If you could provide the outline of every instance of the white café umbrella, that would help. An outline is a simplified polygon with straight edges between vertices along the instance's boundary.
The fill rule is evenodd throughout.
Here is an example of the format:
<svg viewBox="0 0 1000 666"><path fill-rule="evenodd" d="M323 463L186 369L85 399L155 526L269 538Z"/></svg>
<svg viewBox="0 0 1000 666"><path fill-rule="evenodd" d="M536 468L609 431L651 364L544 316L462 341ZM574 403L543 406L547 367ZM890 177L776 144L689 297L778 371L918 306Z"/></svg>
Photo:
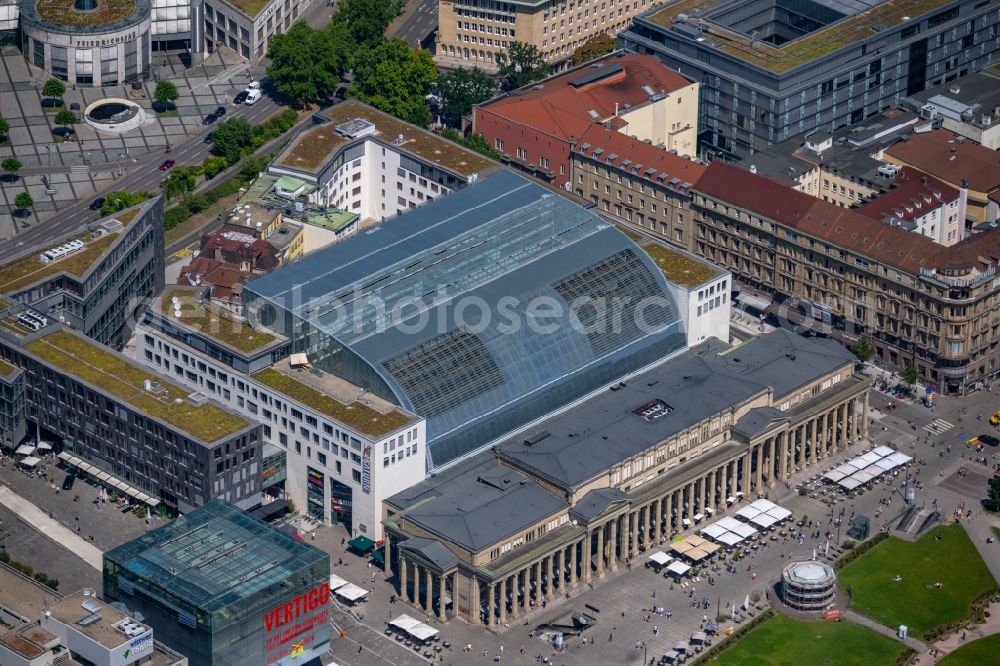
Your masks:
<svg viewBox="0 0 1000 666"><path fill-rule="evenodd" d="M749 594L747 594L745 600L743 604L743 609L748 610L750 602L749 598Z"/></svg>

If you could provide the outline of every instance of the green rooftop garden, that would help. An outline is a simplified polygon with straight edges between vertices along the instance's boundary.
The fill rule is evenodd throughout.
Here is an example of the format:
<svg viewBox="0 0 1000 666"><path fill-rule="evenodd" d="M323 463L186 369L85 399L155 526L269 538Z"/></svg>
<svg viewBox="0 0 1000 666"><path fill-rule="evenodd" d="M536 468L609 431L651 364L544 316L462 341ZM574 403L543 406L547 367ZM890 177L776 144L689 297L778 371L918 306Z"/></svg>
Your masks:
<svg viewBox="0 0 1000 666"><path fill-rule="evenodd" d="M118 220L126 227L131 224L141 211L141 205L115 214L111 217Z"/></svg>
<svg viewBox="0 0 1000 666"><path fill-rule="evenodd" d="M367 435L377 437L390 433L410 423L410 416L396 410L385 415L356 401L349 404L345 404L285 374L269 368L252 375L255 379L295 400Z"/></svg>
<svg viewBox="0 0 1000 666"><path fill-rule="evenodd" d="M654 261L664 274L668 281L681 286L690 288L700 285L719 274L718 270L706 262L693 257L680 251L657 244L650 244L642 247Z"/></svg>
<svg viewBox="0 0 1000 666"><path fill-rule="evenodd" d="M244 352L252 352L265 346L276 340L276 336L266 331L255 329L247 325L245 321L234 317L224 310L214 305L199 305L198 298L192 291L183 289L172 289L165 293L162 300L162 311L170 320L175 320L172 298L179 298L181 315L179 321L188 327L201 332L231 347Z"/></svg>
<svg viewBox="0 0 1000 666"><path fill-rule="evenodd" d="M269 3L270 0L225 0L230 4L238 9L247 16L253 18L257 16Z"/></svg>
<svg viewBox="0 0 1000 666"><path fill-rule="evenodd" d="M111 24L129 17L136 8L135 0L97 0L97 7L94 11L81 12L74 9L74 0L37 0L36 9L39 15L44 19L60 25L75 26L97 26Z"/></svg>
<svg viewBox="0 0 1000 666"><path fill-rule="evenodd" d="M209 401L197 406L187 400L190 390L179 387L119 355L80 336L61 330L24 345L25 349L48 363L116 398L130 405L138 411L161 420L197 439L210 443L234 434L248 427L251 423ZM148 378L157 381L159 392L147 392L143 384Z"/></svg>
<svg viewBox="0 0 1000 666"><path fill-rule="evenodd" d="M277 164L311 171L319 168L346 139L336 133L335 126L356 118L360 118L375 124L380 140L393 143L400 134L405 138L399 149L466 176L494 166L492 161L476 153L434 134L421 129L353 100L349 100L336 105L326 112L332 122L305 132L279 160Z"/></svg>
<svg viewBox="0 0 1000 666"><path fill-rule="evenodd" d="M778 73L786 71L879 32L900 26L911 21L903 21L904 17L915 18L946 4L952 0L887 0L867 11L841 20L796 40L780 46L764 43L755 49L749 36L711 24L705 37L709 44L714 44L722 51L758 66ZM717 0L682 0L666 5L660 12L647 16L650 21L669 28L674 24L674 19L680 12L697 19L699 12L717 3Z"/></svg>
<svg viewBox="0 0 1000 666"><path fill-rule="evenodd" d="M15 372L17 368L11 364L7 362L0 358L0 376L10 376Z"/></svg>
<svg viewBox="0 0 1000 666"><path fill-rule="evenodd" d="M30 335L31 331L19 323L13 315L0 319L0 326L9 330L20 336Z"/></svg>
<svg viewBox="0 0 1000 666"><path fill-rule="evenodd" d="M80 278L113 243L118 237L117 233L103 235L86 244L84 248L57 261L44 264L38 257L41 251L6 266L0 268L0 292L9 293L13 292L64 271ZM59 246L56 244L47 249Z"/></svg>

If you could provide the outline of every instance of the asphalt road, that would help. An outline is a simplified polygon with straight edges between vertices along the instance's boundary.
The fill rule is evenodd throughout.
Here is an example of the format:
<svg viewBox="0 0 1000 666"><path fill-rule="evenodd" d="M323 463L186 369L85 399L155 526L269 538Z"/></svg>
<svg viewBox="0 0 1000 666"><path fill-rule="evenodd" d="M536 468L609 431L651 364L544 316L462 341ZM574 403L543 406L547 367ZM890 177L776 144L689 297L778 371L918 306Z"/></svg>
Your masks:
<svg viewBox="0 0 1000 666"><path fill-rule="evenodd" d="M159 193L161 182L169 173L157 169L167 159L175 160L178 165L198 165L209 153L211 146L204 143L205 135L217 126L219 121L203 128L173 146L169 154L155 151L136 156L127 162L126 176L117 180L108 190L61 210L58 217L39 223L34 217L26 218L30 226L23 228L23 220L19 221L20 231L13 238L0 242L0 256L7 257L23 253L28 249L36 249L76 230L98 218L98 214L89 210L90 202L107 191L122 189L135 192ZM255 106L235 106L229 103L225 118L242 117L254 124L262 122L284 108L266 92L268 82L264 79L265 94ZM98 167L108 171L110 167Z"/></svg>
<svg viewBox="0 0 1000 666"><path fill-rule="evenodd" d="M403 20L389 36L404 39L414 47L419 46L438 26L438 0L416 0L407 4Z"/></svg>

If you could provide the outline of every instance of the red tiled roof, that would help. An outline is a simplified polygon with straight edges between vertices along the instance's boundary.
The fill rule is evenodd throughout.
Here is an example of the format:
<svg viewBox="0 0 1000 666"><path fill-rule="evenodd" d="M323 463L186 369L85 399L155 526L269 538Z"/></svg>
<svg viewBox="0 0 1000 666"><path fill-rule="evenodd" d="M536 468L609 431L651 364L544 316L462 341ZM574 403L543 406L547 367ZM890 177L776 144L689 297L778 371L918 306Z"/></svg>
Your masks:
<svg viewBox="0 0 1000 666"><path fill-rule="evenodd" d="M913 134L906 140L895 144L884 152L890 156L953 185L959 185L963 179L968 179L973 190L988 193L1000 187L1000 153L967 140L960 143L955 143L956 134L943 129Z"/></svg>
<svg viewBox="0 0 1000 666"><path fill-rule="evenodd" d="M662 64L653 56L626 54L602 59L596 64L609 70L620 67L621 71L588 84L575 86L572 81L596 72L598 68L590 65L575 69L516 91L481 106L492 113L564 139L579 138L596 121L588 111L594 110L602 121L614 117L616 108L620 110L627 104L634 106L647 102L650 97L642 87L647 86L657 93L672 92L690 85L690 81Z"/></svg>
<svg viewBox="0 0 1000 666"><path fill-rule="evenodd" d="M911 168L905 166L893 181L898 186L853 210L876 220L881 220L888 216L910 221L925 214L930 210L957 199L960 194L958 190L933 177Z"/></svg>
<svg viewBox="0 0 1000 666"><path fill-rule="evenodd" d="M976 266L982 269L997 262L1000 257L1000 230L993 230L973 236L951 247L942 246L928 238L870 218L857 212L810 196L730 164L717 161L710 164L695 186L697 190L712 197L778 222L844 249L912 274L919 274L921 268L942 269L958 266Z"/></svg>
<svg viewBox="0 0 1000 666"><path fill-rule="evenodd" d="M577 145L574 151L599 160L604 164L621 168L660 184L667 185L676 178L675 189L685 184L689 187L701 177L707 166L636 139L594 123L587 131ZM601 152L596 157L593 153L599 148ZM616 157L610 162L606 161L611 155Z"/></svg>
<svg viewBox="0 0 1000 666"><path fill-rule="evenodd" d="M194 284L194 276L201 275L201 284L216 287L222 287L230 289L235 285L249 279L253 274L241 270L234 265L205 257L197 257L189 264L182 268L177 280L177 284L188 285Z"/></svg>

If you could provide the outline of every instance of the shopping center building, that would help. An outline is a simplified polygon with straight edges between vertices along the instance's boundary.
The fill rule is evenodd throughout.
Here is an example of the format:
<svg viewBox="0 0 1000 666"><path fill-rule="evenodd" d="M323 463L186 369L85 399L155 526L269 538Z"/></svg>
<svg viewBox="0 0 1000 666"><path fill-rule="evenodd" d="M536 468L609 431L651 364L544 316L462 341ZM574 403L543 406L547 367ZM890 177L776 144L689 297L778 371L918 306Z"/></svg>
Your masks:
<svg viewBox="0 0 1000 666"><path fill-rule="evenodd" d="M386 558L395 573L401 597L443 621L452 617L489 625L503 625L576 586L595 582L654 544L748 498L761 495L793 474L856 442L867 433L869 378L854 374L855 358L832 339L807 339L781 329L733 347L712 339L646 372L621 382L579 405L540 422L532 428L385 501Z"/></svg>
<svg viewBox="0 0 1000 666"><path fill-rule="evenodd" d="M309 666L329 649L330 555L315 548L221 500L214 501L104 554L104 593L109 600L123 603L132 613L139 612L160 641L188 657L191 666L266 664L272 666Z"/></svg>

